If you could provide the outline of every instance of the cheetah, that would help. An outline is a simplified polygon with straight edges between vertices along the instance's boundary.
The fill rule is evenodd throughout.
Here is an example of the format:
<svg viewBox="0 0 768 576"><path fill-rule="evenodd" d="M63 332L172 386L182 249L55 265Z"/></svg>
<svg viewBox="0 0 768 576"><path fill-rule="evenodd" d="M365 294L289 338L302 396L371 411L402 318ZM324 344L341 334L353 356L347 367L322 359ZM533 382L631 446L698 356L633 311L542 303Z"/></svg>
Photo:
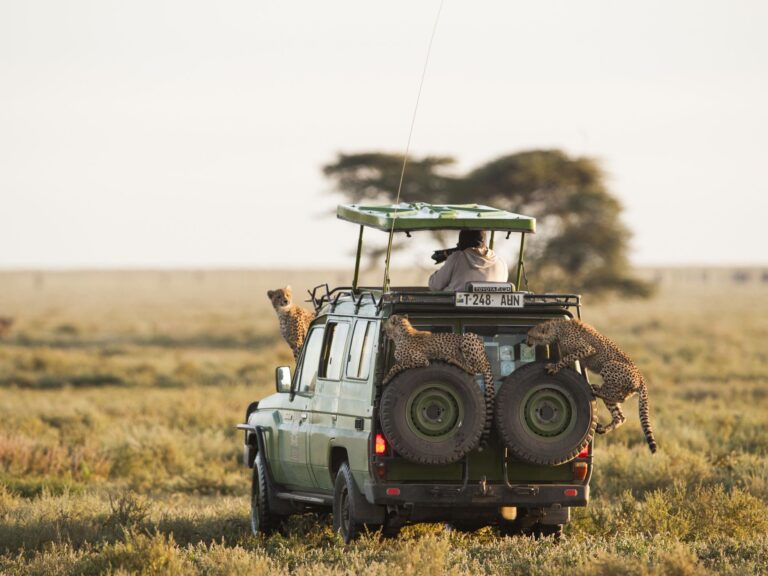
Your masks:
<svg viewBox="0 0 768 576"><path fill-rule="evenodd" d="M0 316L0 339L11 331L11 326L13 326L13 319L9 316Z"/></svg>
<svg viewBox="0 0 768 576"><path fill-rule="evenodd" d="M9 333L14 323L14 319L10 317L0 317L0 338L2 338Z"/></svg>
<svg viewBox="0 0 768 576"><path fill-rule="evenodd" d="M293 351L294 359L297 360L302 348L307 332L315 314L292 303L292 292L290 286L273 290L269 290L267 294L278 316L281 334Z"/></svg>
<svg viewBox="0 0 768 576"><path fill-rule="evenodd" d="M395 350L394 354L395 362L382 381L385 385L395 376L406 369L430 366L430 360L439 360L458 367L471 375L482 374L485 382L486 429L481 440L481 445L486 445L492 420L495 391L492 369L481 337L473 333L458 334L448 333L433 334L432 332L414 329L407 316L394 314L388 318L384 324L384 332L394 342Z"/></svg>
<svg viewBox="0 0 768 576"><path fill-rule="evenodd" d="M602 434L612 431L624 423L625 418L619 405L636 392L639 398L639 416L646 440L652 453L656 452L657 446L650 423L648 395L646 384L642 375L630 358L614 343L589 325L578 320L557 319L542 323L530 329L527 338L528 345L545 345L558 341L561 357L557 363L549 363L545 366L548 373L555 374L561 369L578 360L588 369L600 374L604 383L599 387L593 386L593 394L604 401L612 416L612 421L606 426L598 425L595 432Z"/></svg>

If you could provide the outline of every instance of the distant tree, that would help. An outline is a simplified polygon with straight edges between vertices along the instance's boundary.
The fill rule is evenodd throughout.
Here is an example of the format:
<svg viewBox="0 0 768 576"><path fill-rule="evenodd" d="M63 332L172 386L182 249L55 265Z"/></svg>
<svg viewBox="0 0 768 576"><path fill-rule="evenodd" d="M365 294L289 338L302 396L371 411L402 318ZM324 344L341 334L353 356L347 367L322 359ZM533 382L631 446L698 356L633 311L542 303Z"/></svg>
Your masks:
<svg viewBox="0 0 768 576"><path fill-rule="evenodd" d="M627 258L627 250L630 232L620 221L621 205L607 190L603 173L595 160L583 157L573 158L558 150L534 150L500 157L461 176L448 174L445 170L455 163L451 157L409 158L400 199L404 202L418 201L454 204L478 203L536 217L537 233L531 236L526 252L526 270L530 282L539 289L587 291L591 293L613 292L626 296L647 297L652 291L651 285L631 275ZM326 165L323 170L349 202L385 203L394 201L401 172L403 156L371 152L351 155L340 154L334 163Z"/></svg>

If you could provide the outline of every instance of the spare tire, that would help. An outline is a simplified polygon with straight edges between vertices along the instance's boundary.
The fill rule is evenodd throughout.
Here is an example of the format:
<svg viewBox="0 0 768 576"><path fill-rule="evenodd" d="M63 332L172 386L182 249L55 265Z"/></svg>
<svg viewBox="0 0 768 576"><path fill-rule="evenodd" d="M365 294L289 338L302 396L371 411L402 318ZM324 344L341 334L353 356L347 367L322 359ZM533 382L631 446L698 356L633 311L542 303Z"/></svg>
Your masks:
<svg viewBox="0 0 768 576"><path fill-rule="evenodd" d="M585 378L572 369L563 369L555 375L548 374L542 362L524 365L505 379L497 395L495 420L497 429L504 444L515 457L526 462L544 465L558 465L569 461L585 448L594 436L597 420L596 403L590 387Z"/></svg>
<svg viewBox="0 0 768 576"><path fill-rule="evenodd" d="M381 397L380 420L384 433L392 448L403 457L411 461L424 464L445 464L455 462L477 447L487 419L483 392L472 376L457 367L441 362L435 362L426 367L409 369L399 374L388 383Z"/></svg>

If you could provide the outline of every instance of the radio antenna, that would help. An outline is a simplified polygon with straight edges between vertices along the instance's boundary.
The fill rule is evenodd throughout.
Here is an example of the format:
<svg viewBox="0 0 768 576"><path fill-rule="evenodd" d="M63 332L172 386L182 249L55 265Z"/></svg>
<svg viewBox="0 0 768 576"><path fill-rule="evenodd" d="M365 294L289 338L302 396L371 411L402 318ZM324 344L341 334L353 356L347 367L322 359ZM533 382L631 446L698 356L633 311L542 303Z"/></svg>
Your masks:
<svg viewBox="0 0 768 576"><path fill-rule="evenodd" d="M389 235L386 255L382 294L389 290L390 281L389 274L390 261L392 248L393 236L403 182L416 118L424 81L431 53L433 42L435 36L443 6L445 0L441 0L438 9L434 22L423 67L417 95L410 126L396 197L395 205Z"/></svg>

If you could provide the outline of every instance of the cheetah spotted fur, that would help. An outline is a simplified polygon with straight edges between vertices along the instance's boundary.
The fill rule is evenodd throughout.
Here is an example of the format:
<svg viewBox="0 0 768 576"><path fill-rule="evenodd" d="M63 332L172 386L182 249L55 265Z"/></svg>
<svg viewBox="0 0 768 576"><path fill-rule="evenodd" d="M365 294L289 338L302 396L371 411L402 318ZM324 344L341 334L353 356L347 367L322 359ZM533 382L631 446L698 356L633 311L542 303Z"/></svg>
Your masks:
<svg viewBox="0 0 768 576"><path fill-rule="evenodd" d="M639 398L639 416L646 440L652 453L656 453L657 447L650 422L648 394L646 384L642 375L630 358L613 342L589 325L578 320L557 319L541 323L528 331L528 345L544 345L557 342L560 349L560 361L546 365L547 371L552 375L577 360L588 369L601 375L604 383L599 387L593 386L593 394L604 401L612 416L612 420L607 426L597 425L596 432L602 434L613 430L623 424L625 420L620 404L636 392Z"/></svg>

